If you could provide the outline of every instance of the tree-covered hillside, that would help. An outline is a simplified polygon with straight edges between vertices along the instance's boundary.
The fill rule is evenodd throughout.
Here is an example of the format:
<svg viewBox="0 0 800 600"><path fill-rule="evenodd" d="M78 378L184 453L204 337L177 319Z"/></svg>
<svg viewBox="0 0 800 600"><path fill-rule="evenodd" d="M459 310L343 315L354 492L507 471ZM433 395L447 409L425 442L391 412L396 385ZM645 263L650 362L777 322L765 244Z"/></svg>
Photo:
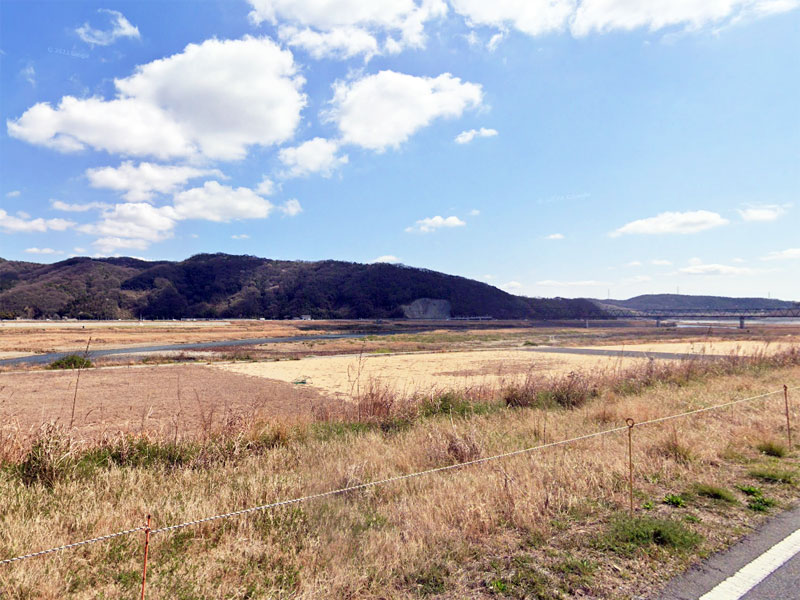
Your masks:
<svg viewBox="0 0 800 600"><path fill-rule="evenodd" d="M404 316L403 306L421 298L448 300L453 318L486 315L500 319L544 319L602 317L603 311L587 300L534 299L515 296L484 283L423 269L380 263L368 265L338 261L283 261L223 254L201 254L179 262L150 262L127 258L98 259L74 258L50 265L0 260L0 317L130 318L241 317L290 318L305 314L318 318L399 318Z"/></svg>

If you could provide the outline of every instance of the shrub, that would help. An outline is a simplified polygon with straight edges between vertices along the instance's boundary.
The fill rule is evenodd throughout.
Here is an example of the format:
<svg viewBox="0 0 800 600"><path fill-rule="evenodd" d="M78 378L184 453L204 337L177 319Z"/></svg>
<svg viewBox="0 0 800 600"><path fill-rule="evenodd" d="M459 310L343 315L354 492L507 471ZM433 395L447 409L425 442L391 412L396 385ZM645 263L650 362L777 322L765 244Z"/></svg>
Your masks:
<svg viewBox="0 0 800 600"><path fill-rule="evenodd" d="M75 464L70 441L61 428L53 424L43 426L39 436L21 462L14 466L14 471L24 485L28 486L39 483L47 488L51 488L60 480L64 479L73 471Z"/></svg>
<svg viewBox="0 0 800 600"><path fill-rule="evenodd" d="M93 367L92 361L88 358L78 354L68 354L50 363L47 368L55 370L58 369L81 369Z"/></svg>

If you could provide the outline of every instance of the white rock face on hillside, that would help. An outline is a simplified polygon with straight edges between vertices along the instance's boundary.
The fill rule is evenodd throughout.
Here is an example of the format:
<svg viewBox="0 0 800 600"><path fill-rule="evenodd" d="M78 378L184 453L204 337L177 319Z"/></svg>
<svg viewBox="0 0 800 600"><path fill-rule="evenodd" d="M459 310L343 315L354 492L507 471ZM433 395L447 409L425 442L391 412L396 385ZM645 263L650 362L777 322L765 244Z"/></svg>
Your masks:
<svg viewBox="0 0 800 600"><path fill-rule="evenodd" d="M409 304L401 306L406 318L413 319L448 319L451 315L451 305L449 300L425 298L419 298Z"/></svg>

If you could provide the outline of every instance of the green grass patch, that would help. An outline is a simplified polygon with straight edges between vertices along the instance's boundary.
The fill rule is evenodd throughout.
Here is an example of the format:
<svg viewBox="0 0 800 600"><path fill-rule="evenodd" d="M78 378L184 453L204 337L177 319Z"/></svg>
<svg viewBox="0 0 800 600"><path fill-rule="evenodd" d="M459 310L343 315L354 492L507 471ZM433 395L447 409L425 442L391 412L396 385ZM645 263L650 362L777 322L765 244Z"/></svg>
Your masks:
<svg viewBox="0 0 800 600"><path fill-rule="evenodd" d="M599 546L603 549L609 550L625 555L629 555L640 549L656 546L676 551L687 551L696 548L703 539L701 535L692 531L681 522L670 519L662 519L647 517L639 517L619 516L611 521L605 534L601 537Z"/></svg>
<svg viewBox="0 0 800 600"><path fill-rule="evenodd" d="M786 446L780 443L773 441L766 441L758 444L756 447L760 452L766 455L778 458L783 458L788 454L788 450Z"/></svg>
<svg viewBox="0 0 800 600"><path fill-rule="evenodd" d="M698 483L693 486L692 490L697 496L732 504L737 502L736 498L732 492L728 489L708 484Z"/></svg>
<svg viewBox="0 0 800 600"><path fill-rule="evenodd" d="M663 502L668 505L679 508L683 507L687 504L685 499L682 495L674 494L668 494L664 497Z"/></svg>
<svg viewBox="0 0 800 600"><path fill-rule="evenodd" d="M776 483L794 485L797 480L797 473L793 471L780 469L770 468L764 468L754 469L749 472L749 475L758 479L771 483Z"/></svg>

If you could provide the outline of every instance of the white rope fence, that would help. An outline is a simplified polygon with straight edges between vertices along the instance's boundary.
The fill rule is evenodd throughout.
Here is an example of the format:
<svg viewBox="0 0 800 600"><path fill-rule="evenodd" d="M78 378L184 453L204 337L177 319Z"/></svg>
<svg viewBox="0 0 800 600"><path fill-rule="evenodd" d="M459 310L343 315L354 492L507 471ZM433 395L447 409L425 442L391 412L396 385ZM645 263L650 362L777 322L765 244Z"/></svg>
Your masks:
<svg viewBox="0 0 800 600"><path fill-rule="evenodd" d="M356 485L256 506L149 530L150 534L161 534L213 521L230 518L267 510L357 491L411 479L454 470L504 459L546 449L570 444L610 434L628 430L629 426L625 425L592 433L473 460L412 473L399 475ZM147 531L147 527L142 526L121 531L37 552L0 560L0 565L7 564L107 540L141 531ZM667 421L725 408L738 404L762 399L784 392L784 389L774 391L663 417L635 423L634 428L661 423ZM800 387L788 388L789 391L799 390Z"/></svg>

